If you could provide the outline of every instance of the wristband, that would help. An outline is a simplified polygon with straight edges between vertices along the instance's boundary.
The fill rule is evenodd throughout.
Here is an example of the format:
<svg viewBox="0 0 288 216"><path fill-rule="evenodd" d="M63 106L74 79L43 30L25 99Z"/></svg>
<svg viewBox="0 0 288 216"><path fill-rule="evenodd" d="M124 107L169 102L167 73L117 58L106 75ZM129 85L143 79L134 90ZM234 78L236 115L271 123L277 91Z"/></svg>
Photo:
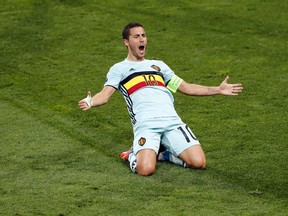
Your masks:
<svg viewBox="0 0 288 216"><path fill-rule="evenodd" d="M93 105L93 100L90 94L88 94L86 98L84 100L89 107L90 109Z"/></svg>
<svg viewBox="0 0 288 216"><path fill-rule="evenodd" d="M174 93L176 92L183 80L184 79L182 79L176 75L174 75L169 82L167 86L168 89Z"/></svg>

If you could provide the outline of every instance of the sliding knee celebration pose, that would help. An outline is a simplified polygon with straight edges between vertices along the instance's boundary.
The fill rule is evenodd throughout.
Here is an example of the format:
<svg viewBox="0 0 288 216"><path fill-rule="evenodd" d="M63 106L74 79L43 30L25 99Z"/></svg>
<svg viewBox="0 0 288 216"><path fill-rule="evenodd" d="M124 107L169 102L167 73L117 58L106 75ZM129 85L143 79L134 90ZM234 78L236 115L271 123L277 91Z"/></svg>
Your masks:
<svg viewBox="0 0 288 216"><path fill-rule="evenodd" d="M127 48L128 52L127 58L111 67L108 73L103 89L92 97L89 91L88 96L79 102L79 107L85 111L93 107L106 104L115 91L119 90L126 102L128 111L131 119L134 135L133 147L129 150L121 154L122 158L129 160L131 170L141 175L145 176L154 174L157 160L167 160L185 167L200 169L205 168L206 164L205 154L198 140L190 128L180 118L174 108L174 99L172 94L178 91L187 95L198 96L207 96L220 94L234 96L243 90L242 84L228 84L228 77L218 86L205 86L188 83L176 75L163 61L155 60L149 60L144 58L147 45L147 39L145 31L143 27L140 23L129 23L123 30L122 35L124 44ZM164 146L166 150L159 154L160 144Z"/></svg>

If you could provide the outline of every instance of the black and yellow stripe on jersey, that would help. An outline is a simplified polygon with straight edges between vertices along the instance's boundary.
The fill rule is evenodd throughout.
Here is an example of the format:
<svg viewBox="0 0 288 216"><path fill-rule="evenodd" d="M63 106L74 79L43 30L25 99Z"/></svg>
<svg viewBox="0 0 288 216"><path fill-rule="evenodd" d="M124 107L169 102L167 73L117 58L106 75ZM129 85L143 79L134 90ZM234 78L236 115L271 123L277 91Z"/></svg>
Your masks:
<svg viewBox="0 0 288 216"><path fill-rule="evenodd" d="M145 72L137 72L132 74L119 83L121 84L120 85L125 88L128 94L129 95L133 94L136 91L144 87L151 86L159 86L166 87L164 80L164 79L161 73L153 71L147 71Z"/></svg>

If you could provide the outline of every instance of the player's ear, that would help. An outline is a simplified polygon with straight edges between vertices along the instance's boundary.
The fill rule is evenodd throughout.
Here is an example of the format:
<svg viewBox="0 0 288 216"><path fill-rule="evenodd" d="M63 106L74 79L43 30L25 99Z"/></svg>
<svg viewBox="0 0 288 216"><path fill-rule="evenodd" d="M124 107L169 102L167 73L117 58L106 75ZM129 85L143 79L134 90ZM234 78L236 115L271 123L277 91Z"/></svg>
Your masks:
<svg viewBox="0 0 288 216"><path fill-rule="evenodd" d="M123 41L126 47L128 47L129 41L128 39L123 39Z"/></svg>

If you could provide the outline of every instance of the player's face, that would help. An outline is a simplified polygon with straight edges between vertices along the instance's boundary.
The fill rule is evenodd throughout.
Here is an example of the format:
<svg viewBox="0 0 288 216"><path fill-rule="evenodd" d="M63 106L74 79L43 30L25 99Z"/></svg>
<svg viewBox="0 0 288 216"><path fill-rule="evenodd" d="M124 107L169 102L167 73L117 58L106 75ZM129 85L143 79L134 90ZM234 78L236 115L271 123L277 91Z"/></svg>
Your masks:
<svg viewBox="0 0 288 216"><path fill-rule="evenodd" d="M146 34L143 28L141 27L135 27L130 29L130 33L129 38L128 40L124 40L125 45L128 47L128 60L136 61L140 61L144 60L145 53L146 49L147 41Z"/></svg>

